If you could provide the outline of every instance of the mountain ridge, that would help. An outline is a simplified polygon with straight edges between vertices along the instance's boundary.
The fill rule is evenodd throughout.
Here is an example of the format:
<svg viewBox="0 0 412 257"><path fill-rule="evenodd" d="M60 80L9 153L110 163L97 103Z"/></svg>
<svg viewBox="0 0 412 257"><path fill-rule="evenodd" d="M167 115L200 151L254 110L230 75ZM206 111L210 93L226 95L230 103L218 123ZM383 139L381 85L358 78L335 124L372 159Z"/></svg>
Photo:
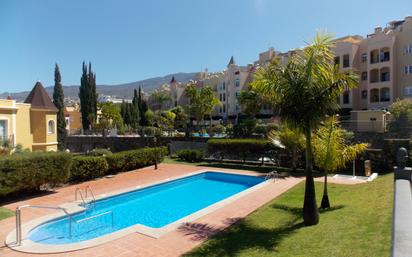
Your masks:
<svg viewBox="0 0 412 257"><path fill-rule="evenodd" d="M154 77L146 79L133 82L111 85L97 85L97 93L100 95L109 95L116 98L123 99L131 99L133 95L133 90L138 88L141 84L144 92L150 93L164 84L169 83L173 76L177 82L185 83L191 80L195 80L198 72L179 72L162 76ZM63 88L65 97L68 97L74 99L78 99L79 85L64 85ZM24 101L30 91L24 91L12 93L6 92L0 93L0 98L5 98L10 96L14 99L20 102ZM47 94L52 98L53 90L53 85L45 87Z"/></svg>

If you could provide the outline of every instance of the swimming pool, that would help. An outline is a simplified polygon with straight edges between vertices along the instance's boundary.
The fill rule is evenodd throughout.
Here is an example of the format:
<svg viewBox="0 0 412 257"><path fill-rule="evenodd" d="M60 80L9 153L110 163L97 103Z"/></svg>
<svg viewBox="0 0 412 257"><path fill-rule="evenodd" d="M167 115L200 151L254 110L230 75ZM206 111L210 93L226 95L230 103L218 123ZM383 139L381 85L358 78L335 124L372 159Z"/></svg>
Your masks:
<svg viewBox="0 0 412 257"><path fill-rule="evenodd" d="M216 203L250 188L262 182L264 179L260 177L207 171L202 173L140 189L98 200L84 211L73 215L71 221L67 216L52 220L37 226L28 233L28 238L35 243L53 245L71 244L97 238L139 224L151 228L161 228ZM68 235L71 228L71 237Z"/></svg>

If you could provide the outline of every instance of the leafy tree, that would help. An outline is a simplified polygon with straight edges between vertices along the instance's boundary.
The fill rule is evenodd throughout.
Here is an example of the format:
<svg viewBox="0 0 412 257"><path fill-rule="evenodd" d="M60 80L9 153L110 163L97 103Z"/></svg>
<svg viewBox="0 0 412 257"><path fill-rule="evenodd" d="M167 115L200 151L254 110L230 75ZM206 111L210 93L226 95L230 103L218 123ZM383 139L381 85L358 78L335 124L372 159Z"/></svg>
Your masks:
<svg viewBox="0 0 412 257"><path fill-rule="evenodd" d="M162 111L163 109L163 104L166 102L170 101L171 99L170 95L166 92L162 91L156 91L152 93L152 99L159 104L159 110Z"/></svg>
<svg viewBox="0 0 412 257"><path fill-rule="evenodd" d="M352 161L363 152L366 150L368 145L363 143L359 144L354 144L352 145L346 142L347 136L347 131L341 128L334 115L326 120L322 127L321 125L314 135L313 142L314 161L315 165L324 171L324 189L323 196L320 208L324 209L326 208L330 208L327 186L327 174L330 172L334 172L341 168L345 168L346 164Z"/></svg>
<svg viewBox="0 0 412 257"><path fill-rule="evenodd" d="M389 108L390 113L391 113L388 126L389 126L389 131L399 133L403 135L408 136L412 130L412 99L405 99L401 100L398 100L391 104Z"/></svg>
<svg viewBox="0 0 412 257"><path fill-rule="evenodd" d="M278 109L279 116L286 122L303 133L305 137L306 145L305 157L306 163L306 175L305 192L303 208L303 217L305 225L316 225L319 221L319 214L317 206L312 167L312 132L316 129L327 114L334 114L339 107L335 99L346 89L354 88L357 84L358 78L356 74L350 71L340 74L339 67L334 65L334 54L332 50L333 45L331 36L327 35L317 34L312 43L306 47L300 52L291 57L286 65L280 65L278 61L258 69L256 73L256 80L251 83L251 88L272 100L272 105Z"/></svg>
<svg viewBox="0 0 412 257"><path fill-rule="evenodd" d="M148 109L145 114L146 115L144 115L148 125L150 126L154 126L153 125L155 121L155 114L152 110Z"/></svg>
<svg viewBox="0 0 412 257"><path fill-rule="evenodd" d="M63 88L61 82L61 76L58 64L57 63L55 64L54 79L55 83L53 93L53 102L57 109L58 109L57 114L57 134L58 148L63 151L66 132L66 124L64 112L64 93Z"/></svg>
<svg viewBox="0 0 412 257"><path fill-rule="evenodd" d="M279 130L271 130L268 134L268 138L272 140L272 141L276 140L280 142L285 148L291 158L292 171L295 171L297 167L300 152L305 149L305 139L303 135L299 131L288 125L285 122Z"/></svg>
<svg viewBox="0 0 412 257"><path fill-rule="evenodd" d="M185 129L187 126L188 116L182 106L177 106L170 110L172 112L176 115L174 122L174 128L177 129Z"/></svg>
<svg viewBox="0 0 412 257"><path fill-rule="evenodd" d="M100 123L104 124L103 128L107 129L117 127L115 128L122 129L123 127L123 121L122 117L120 113L119 107L114 104L110 102L106 102L108 103L100 103L99 105L101 113L100 118Z"/></svg>
<svg viewBox="0 0 412 257"><path fill-rule="evenodd" d="M214 93L212 88L208 86L198 89L195 85L189 85L185 90L185 92L188 97L190 101L188 108L190 115L196 119L197 124L204 123L204 118L207 116L211 118L212 112L215 106L221 105L220 101L215 97Z"/></svg>
<svg viewBox="0 0 412 257"><path fill-rule="evenodd" d="M174 128L174 123L176 116L176 114L170 111L165 111L161 112L157 112L156 114L156 118L158 126L164 130L170 130Z"/></svg>
<svg viewBox="0 0 412 257"><path fill-rule="evenodd" d="M83 63L82 70L83 71L81 79L81 84L79 90L80 105L82 117L82 124L84 129L89 129L91 124L95 123L97 116L97 101L98 95L96 91L96 75L92 71L91 67L91 63L89 63L89 71L84 61Z"/></svg>

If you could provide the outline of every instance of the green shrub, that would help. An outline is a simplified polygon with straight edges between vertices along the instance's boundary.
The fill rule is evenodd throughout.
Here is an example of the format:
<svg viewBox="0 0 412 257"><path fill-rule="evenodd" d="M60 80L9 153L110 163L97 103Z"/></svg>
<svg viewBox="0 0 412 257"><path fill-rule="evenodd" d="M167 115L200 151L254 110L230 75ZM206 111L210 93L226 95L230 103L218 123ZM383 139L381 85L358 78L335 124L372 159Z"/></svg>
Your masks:
<svg viewBox="0 0 412 257"><path fill-rule="evenodd" d="M275 149L273 145L269 140L263 139L211 139L207 142L208 152L210 155L218 154L222 160L226 156L232 156L235 158L240 158L245 161L249 157L261 157L265 155L270 154L269 152Z"/></svg>
<svg viewBox="0 0 412 257"><path fill-rule="evenodd" d="M159 164L168 153L167 147L158 147L156 148L145 148L134 150L125 151L116 153L106 156L107 164L108 162L110 172L114 173L132 170L146 166L154 164L156 160Z"/></svg>
<svg viewBox="0 0 412 257"><path fill-rule="evenodd" d="M53 186L60 183L66 182L69 177L72 158L70 154L64 153L23 153L6 157L0 159L0 196L5 196L14 193L25 191L30 191L39 190L41 186L47 184Z"/></svg>
<svg viewBox="0 0 412 257"><path fill-rule="evenodd" d="M203 158L204 154L203 150L198 150L184 149L186 150L181 150L176 153L177 157L182 160L189 162L200 162Z"/></svg>
<svg viewBox="0 0 412 257"><path fill-rule="evenodd" d="M87 153L88 156L106 156L112 154L112 152L110 150L102 148L96 148Z"/></svg>
<svg viewBox="0 0 412 257"><path fill-rule="evenodd" d="M108 170L108 166L107 162L105 158L100 156L77 156L72 158L73 160L70 172L70 181L84 181L96 178L101 177L106 174Z"/></svg>

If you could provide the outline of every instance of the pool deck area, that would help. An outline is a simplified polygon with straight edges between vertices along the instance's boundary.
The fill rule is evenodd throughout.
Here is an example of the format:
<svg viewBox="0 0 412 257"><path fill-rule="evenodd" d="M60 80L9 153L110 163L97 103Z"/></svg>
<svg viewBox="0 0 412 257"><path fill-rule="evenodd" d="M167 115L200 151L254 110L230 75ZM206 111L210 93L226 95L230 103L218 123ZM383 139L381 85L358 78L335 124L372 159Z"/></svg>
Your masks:
<svg viewBox="0 0 412 257"><path fill-rule="evenodd" d="M120 256L163 257L179 256L204 242L209 237L226 228L238 220L246 216L258 208L302 181L304 178L289 178L279 179L272 183L267 183L263 186L209 213L179 227L157 238L150 237L139 233L133 233L98 246L80 250L57 254L48 254L45 256L107 256L116 257ZM124 189L157 182L168 179L172 179L186 175L190 173L208 169L208 167L202 167L174 164L160 164L158 170L154 170L153 166L118 174L112 178L104 178L60 188L48 194L2 206L14 211L17 206L26 204L49 205L59 205L74 200L74 192L77 187L91 186L96 196ZM41 255L18 252L10 249L4 243L6 237L15 227L15 216L0 221L0 256L39 256ZM27 208L22 213L22 223L53 213L54 211L42 209L35 209ZM209 168L212 170L231 172L248 175L259 175L259 173L249 171Z"/></svg>

